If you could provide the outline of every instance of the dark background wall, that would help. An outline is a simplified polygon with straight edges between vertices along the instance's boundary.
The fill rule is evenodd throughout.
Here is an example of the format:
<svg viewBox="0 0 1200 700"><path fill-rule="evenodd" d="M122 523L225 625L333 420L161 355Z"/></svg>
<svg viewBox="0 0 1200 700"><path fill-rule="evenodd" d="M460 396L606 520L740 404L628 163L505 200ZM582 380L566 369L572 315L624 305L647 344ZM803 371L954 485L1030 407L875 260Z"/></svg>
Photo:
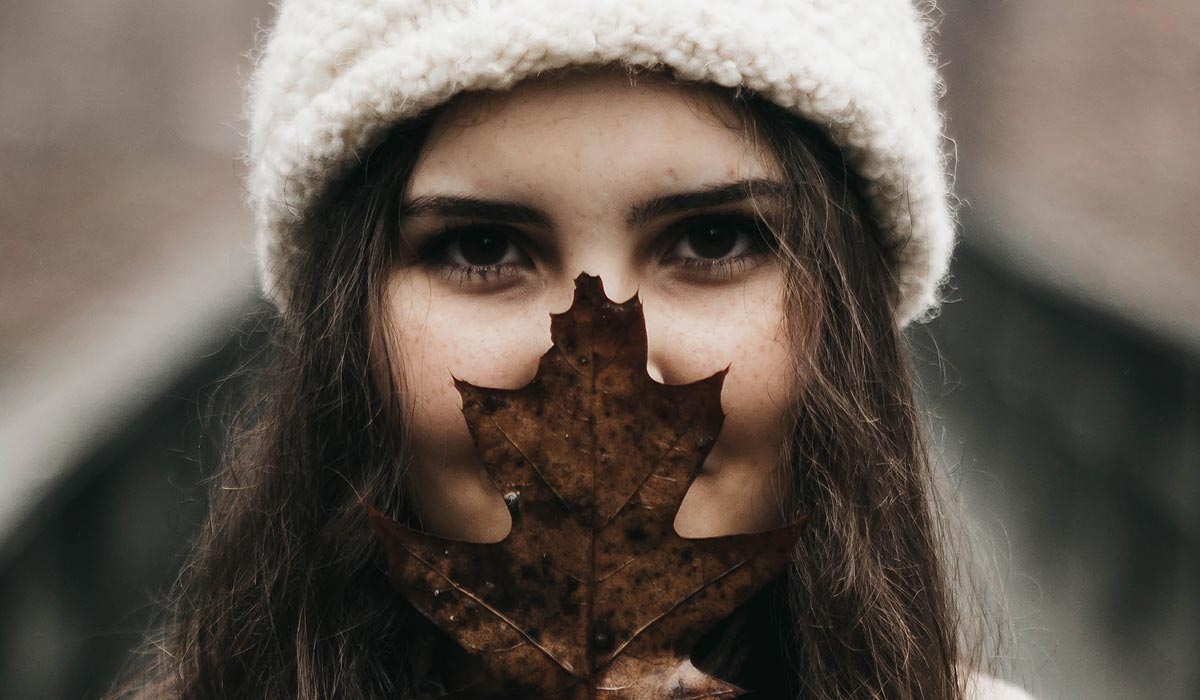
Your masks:
<svg viewBox="0 0 1200 700"><path fill-rule="evenodd" d="M0 553L0 696L8 698L94 698L102 694L135 648L140 647L157 606L179 571L188 543L194 535L205 510L207 487L203 480L218 466L228 420L249 382L248 358L257 357L264 336L253 313L241 327L228 328L229 338L212 356L197 358L194 366L111 439L102 444L49 495Z"/></svg>
<svg viewBox="0 0 1200 700"><path fill-rule="evenodd" d="M1016 639L1016 669L1044 697L1131 698L1186 698L1200 693L1200 499L1200 355L1028 283L986 257L968 249L957 259L957 302L947 305L939 319L913 336L923 358L922 375L943 462L984 532L982 552L994 556L1001 590L1007 599Z"/></svg>

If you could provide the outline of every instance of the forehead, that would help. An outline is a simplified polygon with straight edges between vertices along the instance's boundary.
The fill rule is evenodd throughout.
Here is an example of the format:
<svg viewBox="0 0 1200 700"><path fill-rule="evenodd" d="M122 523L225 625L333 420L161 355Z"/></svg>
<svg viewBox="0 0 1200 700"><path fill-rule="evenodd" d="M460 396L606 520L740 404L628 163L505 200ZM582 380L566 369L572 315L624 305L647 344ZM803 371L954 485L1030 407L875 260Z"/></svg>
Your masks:
<svg viewBox="0 0 1200 700"><path fill-rule="evenodd" d="M739 177L765 177L778 173L773 158L759 150L729 96L722 88L678 82L656 73L633 76L618 68L568 71L524 81L507 91L463 95L437 117L409 186L415 196L425 189L518 186L522 180L551 180L565 186L608 181L653 187L662 178L681 184L699 185Z"/></svg>

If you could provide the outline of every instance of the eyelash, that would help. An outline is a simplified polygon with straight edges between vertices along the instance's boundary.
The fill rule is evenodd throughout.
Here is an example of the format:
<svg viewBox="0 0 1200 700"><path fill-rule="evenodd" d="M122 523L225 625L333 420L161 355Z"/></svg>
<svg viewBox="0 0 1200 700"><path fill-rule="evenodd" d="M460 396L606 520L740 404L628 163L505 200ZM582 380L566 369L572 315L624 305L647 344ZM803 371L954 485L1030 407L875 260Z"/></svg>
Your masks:
<svg viewBox="0 0 1200 700"><path fill-rule="evenodd" d="M447 250L464 236L471 233L488 231L504 233L510 245L517 245L513 242L514 230L505 227L486 224L469 224L463 225L447 224L418 253L418 260L441 274L447 281L456 282L461 286L476 280L481 283L486 282L490 276L503 273L509 268L516 268L514 263L477 266L473 265L460 265L438 260Z"/></svg>
<svg viewBox="0 0 1200 700"><path fill-rule="evenodd" d="M751 234L749 252L734 257L710 259L697 257L691 258L678 258L677 264L684 269L710 277L731 278L751 267L756 257L769 249L773 240L766 223L757 217L743 214L730 213L693 216L676 223L670 228L677 233L671 237L670 251L698 227L718 225L733 226ZM462 285L474 282L481 284L486 283L490 277L503 274L519 266L515 263L484 265L462 265L439 260L444 253L464 236L476 232L498 232L506 236L509 246L516 246L521 234L513 229L489 224L447 224L418 253L417 260L440 273L445 280Z"/></svg>

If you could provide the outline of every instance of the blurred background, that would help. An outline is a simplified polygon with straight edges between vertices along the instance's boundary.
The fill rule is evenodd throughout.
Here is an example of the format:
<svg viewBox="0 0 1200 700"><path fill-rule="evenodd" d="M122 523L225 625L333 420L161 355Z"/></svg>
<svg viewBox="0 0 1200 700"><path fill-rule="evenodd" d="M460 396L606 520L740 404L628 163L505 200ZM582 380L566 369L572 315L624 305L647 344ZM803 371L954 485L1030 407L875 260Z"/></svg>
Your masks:
<svg viewBox="0 0 1200 700"><path fill-rule="evenodd" d="M1133 3L1122 0L944 0L940 37L950 131L958 154L958 191L967 203L951 298L939 320L911 331L941 461L991 543L1016 633L1011 677L1044 698L1200 698L1200 234L1200 3L1190 0ZM168 588L204 507L204 478L217 463L224 419L244 386L230 375L261 348L264 306L254 290L249 219L240 202L241 86L256 35L272 16L265 0L166 3L149 0L6 0L0 10L0 694L7 698L87 698L99 695L140 640L155 598Z"/></svg>

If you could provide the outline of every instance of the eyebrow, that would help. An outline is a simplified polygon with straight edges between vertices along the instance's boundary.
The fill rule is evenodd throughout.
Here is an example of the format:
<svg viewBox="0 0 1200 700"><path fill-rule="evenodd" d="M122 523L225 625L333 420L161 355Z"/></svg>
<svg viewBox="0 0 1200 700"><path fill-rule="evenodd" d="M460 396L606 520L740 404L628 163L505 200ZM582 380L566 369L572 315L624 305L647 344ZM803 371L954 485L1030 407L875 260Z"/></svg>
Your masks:
<svg viewBox="0 0 1200 700"><path fill-rule="evenodd" d="M634 227L644 224L654 219L667 215L737 203L757 197L780 198L784 197L787 190L786 184L777 180L762 178L755 178L715 184L694 190L657 197L635 205L631 210L627 219L627 224Z"/></svg>
<svg viewBox="0 0 1200 700"><path fill-rule="evenodd" d="M495 200L464 195L433 194L417 197L402 205L400 215L404 217L431 217L435 216L459 218L483 219L506 223L549 226L549 218L538 209L514 202Z"/></svg>
<svg viewBox="0 0 1200 700"><path fill-rule="evenodd" d="M788 188L782 181L765 178L755 178L715 184L692 190L656 197L634 205L629 211L626 223L632 227L641 226L656 218L672 214L733 204L757 197L783 198ZM431 194L414 198L402 205L400 215L404 217L431 217L435 216L489 220L504 223L549 226L549 216L536 208L515 202L483 198L467 195Z"/></svg>

